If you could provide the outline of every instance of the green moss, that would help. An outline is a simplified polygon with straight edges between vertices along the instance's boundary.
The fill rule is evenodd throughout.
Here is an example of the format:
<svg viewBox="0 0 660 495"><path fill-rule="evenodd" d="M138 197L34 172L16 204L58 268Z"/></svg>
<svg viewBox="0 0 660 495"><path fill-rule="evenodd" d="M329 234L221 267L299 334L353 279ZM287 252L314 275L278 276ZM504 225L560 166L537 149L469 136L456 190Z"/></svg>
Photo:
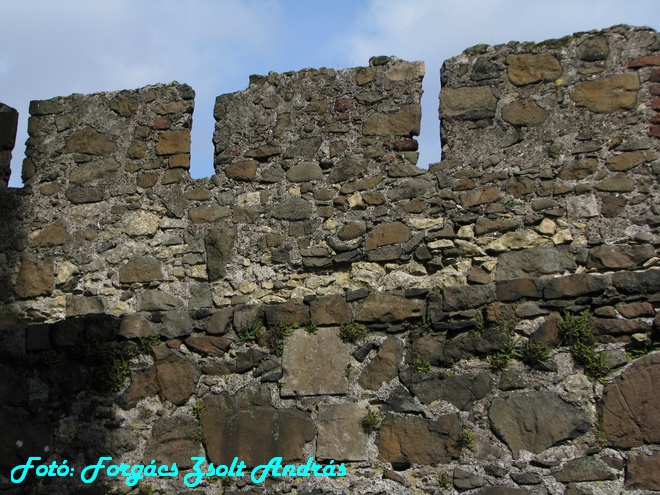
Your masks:
<svg viewBox="0 0 660 495"><path fill-rule="evenodd" d="M366 416L361 419L360 423L361 427L368 433L379 430L382 424L383 416L377 411L369 410Z"/></svg>
<svg viewBox="0 0 660 495"><path fill-rule="evenodd" d="M416 355L413 359L410 366L415 372L419 373L423 373L428 372L431 368L431 364L429 360L425 357L420 355Z"/></svg>
<svg viewBox="0 0 660 495"><path fill-rule="evenodd" d="M356 322L349 322L351 323L342 324L340 328L340 337L342 341L351 343L355 343L367 336L369 332L368 328L364 325Z"/></svg>
<svg viewBox="0 0 660 495"><path fill-rule="evenodd" d="M463 427L461 431L460 444L461 448L466 448L473 451L476 446L475 441L474 432L471 428L467 427Z"/></svg>
<svg viewBox="0 0 660 495"><path fill-rule="evenodd" d="M581 315L577 316L567 312L564 313L563 321L558 325L561 336L562 345L568 346L573 357L577 363L583 366L586 375L591 379L595 381L603 382L608 374L608 370L605 364L605 358L604 354L596 352L594 346L593 332L589 320L590 315L588 311L584 311Z"/></svg>

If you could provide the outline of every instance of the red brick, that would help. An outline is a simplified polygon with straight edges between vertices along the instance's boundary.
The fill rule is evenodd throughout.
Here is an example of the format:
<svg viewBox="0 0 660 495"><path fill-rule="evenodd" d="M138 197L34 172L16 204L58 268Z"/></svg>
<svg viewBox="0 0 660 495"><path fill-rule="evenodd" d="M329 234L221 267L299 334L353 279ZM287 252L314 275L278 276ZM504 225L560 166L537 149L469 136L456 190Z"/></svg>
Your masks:
<svg viewBox="0 0 660 495"><path fill-rule="evenodd" d="M645 56L634 59L629 61L628 68L640 68L650 66L660 66L660 55L654 55L650 56Z"/></svg>

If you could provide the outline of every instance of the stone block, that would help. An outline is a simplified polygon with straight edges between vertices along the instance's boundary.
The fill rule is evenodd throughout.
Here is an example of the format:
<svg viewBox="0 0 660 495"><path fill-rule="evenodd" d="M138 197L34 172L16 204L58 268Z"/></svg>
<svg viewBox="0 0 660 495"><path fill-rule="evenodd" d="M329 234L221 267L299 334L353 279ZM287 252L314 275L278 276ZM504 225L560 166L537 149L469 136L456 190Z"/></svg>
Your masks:
<svg viewBox="0 0 660 495"><path fill-rule="evenodd" d="M563 70L561 65L557 58L552 55L543 55L523 54L519 55L511 54L506 57L505 61L507 65L507 74L510 80L514 85L519 86L541 82L545 82L554 81L561 77Z"/></svg>
<svg viewBox="0 0 660 495"><path fill-rule="evenodd" d="M631 109L635 106L640 85L638 74L631 71L618 75L593 81L588 81L577 83L571 97L577 106L584 107L596 113L609 113Z"/></svg>
<svg viewBox="0 0 660 495"><path fill-rule="evenodd" d="M347 343L341 342L338 328L321 328L315 334L311 334L302 329L295 330L285 341L282 360L283 376L281 382L281 395L284 397L314 395L345 395L348 390L348 381L345 371L349 361L351 345Z"/></svg>
<svg viewBox="0 0 660 495"><path fill-rule="evenodd" d="M368 435L361 426L361 422L368 412L368 401L362 401L356 403L334 404L319 404L316 424L318 431L316 455L318 459L341 461L363 461L368 459Z"/></svg>
<svg viewBox="0 0 660 495"><path fill-rule="evenodd" d="M476 86L474 87L450 88L443 88L440 95L440 118L447 120L477 120L491 118L495 117L495 112L497 103L497 99L489 86Z"/></svg>

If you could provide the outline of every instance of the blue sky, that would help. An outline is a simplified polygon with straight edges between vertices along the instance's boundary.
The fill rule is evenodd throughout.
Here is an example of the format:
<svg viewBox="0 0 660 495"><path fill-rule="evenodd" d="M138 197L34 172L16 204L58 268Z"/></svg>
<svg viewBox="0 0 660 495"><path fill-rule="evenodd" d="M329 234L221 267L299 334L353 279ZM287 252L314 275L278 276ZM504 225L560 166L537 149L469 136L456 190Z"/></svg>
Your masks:
<svg viewBox="0 0 660 495"><path fill-rule="evenodd" d="M20 170L24 151L29 101L73 94L128 89L174 80L191 85L196 92L192 142L192 177L212 175L213 103L217 95L245 89L250 74L264 74L313 67L343 68L366 65L372 55L394 55L407 60L422 60L426 63L419 167L440 160L439 127L437 116L440 68L444 60L462 52L465 48L481 43L498 44L510 41L538 41L623 23L660 29L660 0L198 0L0 0L0 17L4 22L0 35L0 101L20 111L19 133L12 163L11 186L21 187Z"/></svg>

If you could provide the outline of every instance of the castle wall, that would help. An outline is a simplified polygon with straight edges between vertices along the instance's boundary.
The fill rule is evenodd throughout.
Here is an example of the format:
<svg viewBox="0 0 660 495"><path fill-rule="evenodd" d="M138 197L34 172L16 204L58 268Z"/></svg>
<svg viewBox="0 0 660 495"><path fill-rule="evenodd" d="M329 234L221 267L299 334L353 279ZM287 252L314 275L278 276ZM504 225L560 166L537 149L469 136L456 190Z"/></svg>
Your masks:
<svg viewBox="0 0 660 495"><path fill-rule="evenodd" d="M200 455L219 465L240 457L250 468L280 455L287 462L345 463L346 478L270 479L264 484L229 476L225 493L289 493L443 493L448 492L515 493L619 493L623 490L659 490L658 354L654 352L660 324L658 100L660 76L660 39L651 29L619 26L545 42L472 47L443 64L440 110L443 159L426 170L416 167L424 63L374 56L367 68L313 70L251 77L247 90L216 98L214 176L193 181L188 174L194 91L181 83L31 102L23 189L0 189L1 257L0 328L6 384L0 390L0 421L7 426L0 448L0 474L34 454L84 467L103 454L133 464L154 459L189 470ZM0 153L11 153L16 123L0 122ZM146 480L170 493L188 492L181 478ZM200 493L217 493L222 481L210 479L195 488ZM109 480L112 489L126 488L122 480Z"/></svg>

